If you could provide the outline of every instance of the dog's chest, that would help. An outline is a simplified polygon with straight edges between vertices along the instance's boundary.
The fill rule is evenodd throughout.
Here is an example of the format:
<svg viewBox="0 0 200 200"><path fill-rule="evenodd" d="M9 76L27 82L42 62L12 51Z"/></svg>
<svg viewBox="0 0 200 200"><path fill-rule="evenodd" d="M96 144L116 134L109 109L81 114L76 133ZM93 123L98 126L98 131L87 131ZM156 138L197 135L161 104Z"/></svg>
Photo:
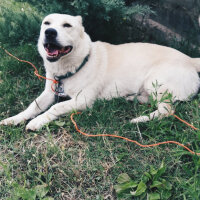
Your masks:
<svg viewBox="0 0 200 200"><path fill-rule="evenodd" d="M80 81L83 79L76 77L70 77L72 78L67 78L60 80L58 80L58 84L56 84L55 93L57 99L68 100L73 98L83 90L86 85L87 81L85 82Z"/></svg>
<svg viewBox="0 0 200 200"><path fill-rule="evenodd" d="M55 96L56 102L58 102L66 100L70 100L74 95L75 91L73 91L73 88L68 86L67 88L67 83L65 82L68 82L64 79L65 80L59 80L58 78L57 82L58 82L55 87Z"/></svg>
<svg viewBox="0 0 200 200"><path fill-rule="evenodd" d="M62 81L58 81L57 85L56 83L55 91L56 95L60 97L66 97L67 95L64 90L64 83L63 85Z"/></svg>

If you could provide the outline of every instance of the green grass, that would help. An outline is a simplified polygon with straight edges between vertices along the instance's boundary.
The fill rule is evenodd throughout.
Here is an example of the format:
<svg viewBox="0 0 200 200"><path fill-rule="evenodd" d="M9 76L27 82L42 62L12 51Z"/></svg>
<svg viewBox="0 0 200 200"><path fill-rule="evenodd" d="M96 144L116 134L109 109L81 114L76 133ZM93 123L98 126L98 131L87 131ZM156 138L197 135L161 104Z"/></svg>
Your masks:
<svg viewBox="0 0 200 200"><path fill-rule="evenodd" d="M164 179L171 183L172 187L170 199L177 200L181 199L194 200L200 199L200 157L192 155L182 148L173 144L160 146L153 148L142 148L132 143L114 138L88 138L76 132L70 118L69 114L51 123L38 132L25 132L25 123L18 126L0 126L0 199L51 199L78 199L89 200L118 199L114 187L120 174L125 173L129 175L134 181L139 182L145 172L150 170L150 165L157 169L164 162L166 169L165 173L162 175ZM200 131L195 131L171 116L162 120L154 120L147 123L133 124L129 123L130 119L145 113L147 114L156 108L145 105L141 105L136 101L128 102L120 98L109 101L103 100L97 100L92 108L86 110L80 115L74 117L82 131L94 134L115 134L132 139L144 144L148 144L170 140L174 140L184 144L196 152L200 152ZM40 94L44 87L44 81L40 81L34 75L32 66L19 62L8 56L0 49L0 120L16 114L23 110ZM195 98L188 102L178 102L175 104L176 110L176 114L180 117L191 123L198 128L200 127L200 93ZM39 70L39 74L45 74L42 65L42 61L37 52L36 44L23 44L19 47L15 47L11 44L7 44L6 48L12 53L18 57L33 62ZM142 199L140 196L133 199Z"/></svg>

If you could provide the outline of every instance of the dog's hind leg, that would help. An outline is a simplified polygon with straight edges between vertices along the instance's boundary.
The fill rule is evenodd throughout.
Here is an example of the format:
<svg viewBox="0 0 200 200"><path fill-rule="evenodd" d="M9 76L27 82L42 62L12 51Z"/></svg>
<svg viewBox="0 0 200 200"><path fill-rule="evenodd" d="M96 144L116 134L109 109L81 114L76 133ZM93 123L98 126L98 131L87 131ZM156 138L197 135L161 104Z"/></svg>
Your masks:
<svg viewBox="0 0 200 200"><path fill-rule="evenodd" d="M126 100L131 101L133 101L136 97L137 99L139 102L139 103L143 104L144 103L148 103L149 97L148 93L144 92L143 92L139 94L133 94L126 97L125 98Z"/></svg>
<svg viewBox="0 0 200 200"><path fill-rule="evenodd" d="M149 95L152 96L153 100L157 102L157 110L156 110L148 115L135 118L131 120L131 123L146 122L151 120L155 118L161 119L168 116L172 115L174 112L173 108L172 107L172 103L175 101L171 92L167 92L170 91L165 87L162 85L156 85L151 88L151 89L145 91L152 91L150 92L149 93ZM148 97L148 92L143 91L143 95L146 99Z"/></svg>
<svg viewBox="0 0 200 200"><path fill-rule="evenodd" d="M167 117L173 114L174 112L174 110L173 110L171 105L172 104L163 102L158 104L158 109L155 111L149 114L149 116L142 116L132 119L131 122L132 123L146 122L151 120L155 118L161 119L165 117Z"/></svg>

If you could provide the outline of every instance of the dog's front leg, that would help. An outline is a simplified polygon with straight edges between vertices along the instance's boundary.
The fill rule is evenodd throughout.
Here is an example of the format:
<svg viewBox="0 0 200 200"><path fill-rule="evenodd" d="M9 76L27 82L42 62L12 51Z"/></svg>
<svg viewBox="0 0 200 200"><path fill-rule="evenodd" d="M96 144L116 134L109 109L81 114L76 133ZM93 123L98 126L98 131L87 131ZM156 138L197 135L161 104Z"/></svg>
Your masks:
<svg viewBox="0 0 200 200"><path fill-rule="evenodd" d="M45 90L36 100L31 103L27 109L20 113L12 117L10 117L1 121L0 124L1 125L12 125L10 124L16 125L22 122L35 117L36 116L47 109L54 101L54 96L53 92L49 91L50 90Z"/></svg>
<svg viewBox="0 0 200 200"><path fill-rule="evenodd" d="M93 103L94 102L94 98L87 99L87 102L85 96L81 96L81 97L71 99L71 100L66 101L53 105L49 110L42 114L37 117L29 122L26 127L27 130L37 130L41 128L44 125L56 119L60 116L73 111L74 110L83 110L88 106L90 107Z"/></svg>

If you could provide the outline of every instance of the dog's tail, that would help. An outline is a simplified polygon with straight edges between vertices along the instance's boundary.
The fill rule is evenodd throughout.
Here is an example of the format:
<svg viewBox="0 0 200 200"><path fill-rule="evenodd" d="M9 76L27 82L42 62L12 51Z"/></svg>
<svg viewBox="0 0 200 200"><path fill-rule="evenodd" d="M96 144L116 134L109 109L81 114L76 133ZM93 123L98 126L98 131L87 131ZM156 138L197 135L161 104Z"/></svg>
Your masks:
<svg viewBox="0 0 200 200"><path fill-rule="evenodd" d="M193 58L192 61L198 73L199 71L200 73L200 58Z"/></svg>

